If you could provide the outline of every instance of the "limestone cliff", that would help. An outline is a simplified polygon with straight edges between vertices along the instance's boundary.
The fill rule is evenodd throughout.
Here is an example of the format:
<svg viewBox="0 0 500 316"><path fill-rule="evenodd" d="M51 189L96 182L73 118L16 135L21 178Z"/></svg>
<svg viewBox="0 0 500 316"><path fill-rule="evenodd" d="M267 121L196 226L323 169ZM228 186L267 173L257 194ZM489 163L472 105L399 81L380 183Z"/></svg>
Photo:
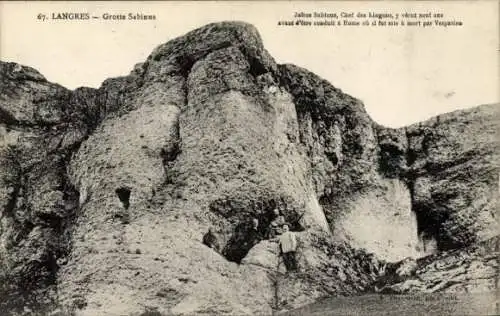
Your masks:
<svg viewBox="0 0 500 316"><path fill-rule="evenodd" d="M106 80L99 89L81 88L71 91L49 82L33 68L11 63L0 62L0 253L0 310L7 312L54 310L64 313L76 312L82 315L137 315L148 310L177 314L266 314L303 305L328 295L350 295L368 290L383 272L384 263L425 255L421 247L435 241L435 251L460 249L497 235L496 204L498 200L498 106L485 106L445 115L407 128L389 129L372 122L362 103L306 70L293 65L278 65L266 51L255 27L244 23L225 22L207 25L157 47L143 64L138 64L128 76ZM277 206L300 238L300 274L284 275L275 240L268 240L264 232L271 220L270 213ZM217 237L220 248L207 248L201 241L210 227ZM254 217L260 221L258 235L252 235L249 224Z"/></svg>

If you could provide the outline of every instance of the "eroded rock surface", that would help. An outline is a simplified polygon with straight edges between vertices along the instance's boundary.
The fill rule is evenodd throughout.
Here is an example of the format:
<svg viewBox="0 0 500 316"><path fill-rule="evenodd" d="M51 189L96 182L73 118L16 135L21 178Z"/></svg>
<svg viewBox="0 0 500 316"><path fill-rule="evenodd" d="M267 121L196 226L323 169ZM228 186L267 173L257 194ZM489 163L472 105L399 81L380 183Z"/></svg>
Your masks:
<svg viewBox="0 0 500 316"><path fill-rule="evenodd" d="M461 251L497 234L498 172L498 106L492 105L448 114L401 129L388 129L372 122L362 103L305 69L292 65L277 65L265 49L256 28L244 23L226 22L208 25L157 47L144 63L136 65L128 76L106 80L99 89L81 88L71 91L48 81L34 69L12 63L0 63L0 285L0 311L26 313L43 310L84 315L139 315L146 310L169 314L269 314L277 310L292 309L329 295L349 295L370 291L375 281L385 274L387 263L440 251ZM266 236L272 210L278 207L299 238L301 273L284 274L276 242ZM209 248L201 242L210 228L219 247ZM431 252L420 249L433 242L437 245ZM253 219L258 219L258 231L250 229ZM431 257L427 260L439 262L441 257ZM424 291L428 285L411 288Z"/></svg>
<svg viewBox="0 0 500 316"><path fill-rule="evenodd" d="M375 287L377 292L394 294L433 293L441 292L448 293L490 293L498 291L498 264L499 250L498 237L497 237L466 248L446 251L419 259L393 264L386 268L386 275L377 280Z"/></svg>

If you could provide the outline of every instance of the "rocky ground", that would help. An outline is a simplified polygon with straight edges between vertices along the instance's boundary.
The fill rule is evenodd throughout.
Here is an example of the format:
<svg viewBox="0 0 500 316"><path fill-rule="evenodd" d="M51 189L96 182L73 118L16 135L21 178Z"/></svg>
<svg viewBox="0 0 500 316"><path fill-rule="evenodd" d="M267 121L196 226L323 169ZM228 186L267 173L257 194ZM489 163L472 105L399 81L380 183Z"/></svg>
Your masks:
<svg viewBox="0 0 500 316"><path fill-rule="evenodd" d="M53 315L268 314L297 308L327 296L347 296L378 291L405 293L454 291L473 292L496 289L497 249L481 251L482 244L498 235L498 127L500 112L497 104L442 115L431 120L400 129L385 128L372 121L361 102L308 71L293 65L278 65L267 52L255 27L244 23L228 22L207 25L157 47L144 63L136 65L128 76L106 80L99 89L81 88L71 91L49 82L33 68L0 61L0 314L37 315L47 311ZM299 237L299 273L286 274L280 260L276 241L265 236L273 208L281 207L284 217ZM201 242L210 228L219 246L210 249ZM248 229L253 218L260 220L257 234ZM431 251L422 247L435 244ZM408 257L423 258L412 262Z"/></svg>
<svg viewBox="0 0 500 316"><path fill-rule="evenodd" d="M448 292L453 293L492 293L498 290L498 270L499 244L497 237L466 248L445 251L415 260L405 260L401 262L389 264L385 272L385 276L379 278L374 286L376 292L395 294Z"/></svg>
<svg viewBox="0 0 500 316"><path fill-rule="evenodd" d="M382 263L379 275L374 283L366 288L365 293L324 299L318 302L278 314L283 316L302 315L476 315L498 315L500 311L498 285L498 275L499 241L497 237L467 248L450 250L417 259L406 259L398 262Z"/></svg>
<svg viewBox="0 0 500 316"><path fill-rule="evenodd" d="M410 295L391 295L369 294L357 296L330 298L308 306L289 312L285 312L279 315L287 316L300 315L320 316L349 315L428 315L498 315L498 293L465 294L429 293L422 293Z"/></svg>

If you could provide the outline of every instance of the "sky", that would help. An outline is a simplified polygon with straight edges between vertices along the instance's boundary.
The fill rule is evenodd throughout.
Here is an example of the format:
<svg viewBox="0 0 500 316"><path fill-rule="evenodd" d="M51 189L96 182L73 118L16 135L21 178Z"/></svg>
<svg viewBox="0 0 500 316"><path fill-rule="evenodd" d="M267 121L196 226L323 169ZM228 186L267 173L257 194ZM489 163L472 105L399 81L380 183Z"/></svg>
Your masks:
<svg viewBox="0 0 500 316"><path fill-rule="evenodd" d="M499 102L499 13L498 1L402 1L316 1L198 2L62 2L17 2L0 2L0 60L15 62L36 68L49 80L71 89L82 86L97 87L107 78L128 74L136 63L143 62L155 47L204 24L226 20L245 21L257 26L266 48L278 63L292 63L308 69L326 79L339 89L363 101L370 116L379 123L391 127L399 127L427 119L438 114L478 105ZM464 24L459 27L408 27L362 27L358 26L324 27L278 26L278 21L293 20L294 12L379 13L442 13L446 21L457 20ZM100 17L105 13L116 14L139 13L156 15L155 21L112 21L100 19L66 21L49 19L42 21L37 19L40 13L49 17L60 12L88 13Z"/></svg>

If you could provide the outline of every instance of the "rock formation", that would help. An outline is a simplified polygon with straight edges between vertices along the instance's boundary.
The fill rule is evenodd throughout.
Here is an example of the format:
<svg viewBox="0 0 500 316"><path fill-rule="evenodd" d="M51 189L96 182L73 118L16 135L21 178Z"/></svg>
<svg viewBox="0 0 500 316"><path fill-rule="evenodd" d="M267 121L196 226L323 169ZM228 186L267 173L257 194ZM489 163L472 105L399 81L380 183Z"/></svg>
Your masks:
<svg viewBox="0 0 500 316"><path fill-rule="evenodd" d="M371 290L387 263L424 255L423 245L436 244L435 251L460 251L498 235L496 214L498 199L498 126L500 115L498 105L488 105L440 116L428 121L399 129L384 128L371 120L362 103L310 72L294 65L278 65L264 48L256 28L245 23L225 22L207 25L157 47L143 64L138 64L128 76L106 80L99 89L81 88L71 91L49 82L33 68L11 63L0 62L0 285L0 311L26 313L44 311L90 315L139 315L147 310L167 314L265 314L297 307L329 295L350 295ZM286 275L279 259L277 242L266 238L265 231L273 208L281 208L286 220L299 237L301 273ZM210 228L220 247L208 247L201 242ZM260 231L252 236L248 225L257 217Z"/></svg>
<svg viewBox="0 0 500 316"><path fill-rule="evenodd" d="M386 275L377 280L376 289L381 292L398 294L407 293L434 293L438 292L459 293L480 293L485 295L493 289L498 289L498 237L497 237L463 249L456 249L445 251L418 259L416 261L410 260L389 265Z"/></svg>

